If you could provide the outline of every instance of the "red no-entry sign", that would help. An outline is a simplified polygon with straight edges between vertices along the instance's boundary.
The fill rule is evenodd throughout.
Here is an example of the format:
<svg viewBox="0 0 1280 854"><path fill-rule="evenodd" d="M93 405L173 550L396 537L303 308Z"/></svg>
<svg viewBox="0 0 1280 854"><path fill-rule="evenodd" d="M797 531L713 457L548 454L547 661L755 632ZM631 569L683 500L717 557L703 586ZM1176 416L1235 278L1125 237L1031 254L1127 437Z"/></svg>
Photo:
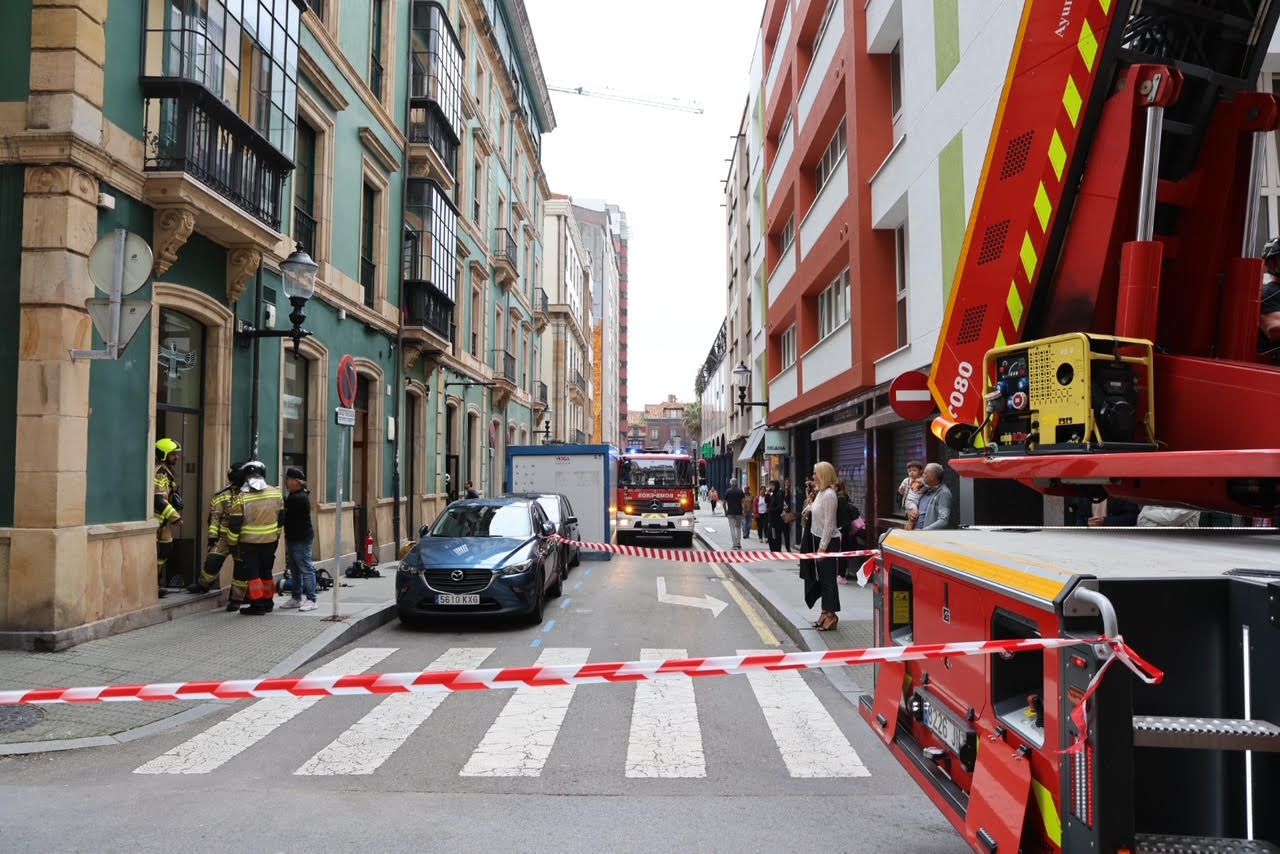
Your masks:
<svg viewBox="0 0 1280 854"><path fill-rule="evenodd" d="M929 417L936 409L928 385L928 376L921 371L908 371L898 376L892 383L889 390L890 405L893 411L907 421L918 421Z"/></svg>
<svg viewBox="0 0 1280 854"><path fill-rule="evenodd" d="M353 357L345 354L339 362L337 377L337 391L340 402L345 409L353 407L357 391L357 376Z"/></svg>

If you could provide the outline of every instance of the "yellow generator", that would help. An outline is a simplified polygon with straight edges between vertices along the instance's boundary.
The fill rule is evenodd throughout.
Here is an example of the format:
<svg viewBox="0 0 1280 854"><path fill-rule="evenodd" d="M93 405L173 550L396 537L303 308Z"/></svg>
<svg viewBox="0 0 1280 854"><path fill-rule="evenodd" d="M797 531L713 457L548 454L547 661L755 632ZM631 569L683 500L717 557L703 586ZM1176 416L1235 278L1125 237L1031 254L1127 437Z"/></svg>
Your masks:
<svg viewBox="0 0 1280 854"><path fill-rule="evenodd" d="M1057 453L1150 450L1156 447L1154 420L1153 347L1150 341L1080 333L1071 333L989 350L984 361L986 419L981 430L987 453Z"/></svg>

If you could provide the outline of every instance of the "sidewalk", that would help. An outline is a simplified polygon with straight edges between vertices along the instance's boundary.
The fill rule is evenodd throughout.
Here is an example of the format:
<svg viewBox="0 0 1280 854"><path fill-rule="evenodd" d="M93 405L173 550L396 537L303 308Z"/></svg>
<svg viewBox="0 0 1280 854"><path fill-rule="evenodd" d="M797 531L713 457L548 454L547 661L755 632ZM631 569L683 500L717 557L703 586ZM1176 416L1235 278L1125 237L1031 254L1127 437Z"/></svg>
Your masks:
<svg viewBox="0 0 1280 854"><path fill-rule="evenodd" d="M863 588L852 582L839 585L841 607L837 629L820 633L811 627L820 614L820 607L805 609L798 563L794 560L746 564L725 563L721 565L741 582L800 649L811 651L873 647L872 593L870 587ZM718 504L716 513L712 514L708 502L699 504L695 534L711 550L726 551L733 548L728 520L723 514L723 506ZM847 672L863 691L872 691L870 668L848 668ZM768 549L767 541L760 540L753 529L751 540L743 539L743 551L762 551ZM856 566L862 561L855 559Z"/></svg>
<svg viewBox="0 0 1280 854"><path fill-rule="evenodd" d="M317 595L317 609L306 613L278 608L289 596L277 597L275 611L253 618L225 611L226 593L206 600L215 608L85 643L60 652L0 651L0 689L71 687L282 676L388 622L395 617L394 590L395 562L380 564L381 579L338 579L341 623L325 620L332 614L334 587ZM163 731L216 712L227 704L222 702L176 703L128 703L0 706L0 755L30 753L111 745Z"/></svg>

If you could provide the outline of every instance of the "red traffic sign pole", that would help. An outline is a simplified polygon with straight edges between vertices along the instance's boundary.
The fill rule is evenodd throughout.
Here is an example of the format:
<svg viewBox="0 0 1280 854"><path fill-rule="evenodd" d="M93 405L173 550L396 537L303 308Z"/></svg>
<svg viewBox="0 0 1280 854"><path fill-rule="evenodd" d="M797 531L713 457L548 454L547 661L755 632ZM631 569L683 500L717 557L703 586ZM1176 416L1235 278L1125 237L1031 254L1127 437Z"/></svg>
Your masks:
<svg viewBox="0 0 1280 854"><path fill-rule="evenodd" d="M349 355L344 355L339 362L337 377L337 391L340 402L344 408L353 408L357 390L357 377L353 357Z"/></svg>
<svg viewBox="0 0 1280 854"><path fill-rule="evenodd" d="M889 391L890 406L895 413L905 420L912 421L924 420L934 414L935 406L928 384L928 375L920 371L909 371L901 374L891 383Z"/></svg>

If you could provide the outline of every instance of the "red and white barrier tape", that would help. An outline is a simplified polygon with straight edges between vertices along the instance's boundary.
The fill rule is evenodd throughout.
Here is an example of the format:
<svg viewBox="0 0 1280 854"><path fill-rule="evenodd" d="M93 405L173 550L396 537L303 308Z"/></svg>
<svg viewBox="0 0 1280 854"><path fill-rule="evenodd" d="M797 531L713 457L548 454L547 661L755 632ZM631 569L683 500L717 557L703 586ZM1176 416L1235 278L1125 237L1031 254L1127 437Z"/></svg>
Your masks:
<svg viewBox="0 0 1280 854"><path fill-rule="evenodd" d="M740 550L700 551L688 549L654 548L650 547L577 541L555 536L554 540L588 551L598 551L657 560L693 563L755 563L780 560L874 556L880 554L878 549L869 549L835 552L811 553L772 551L744 551Z"/></svg>
<svg viewBox="0 0 1280 854"><path fill-rule="evenodd" d="M1118 635L1115 639L1050 638L928 644L819 652L802 652L590 664L395 673L148 684L144 685L0 691L0 705L147 701L151 702L427 693L435 694L526 687L545 687L645 681L677 676L694 677L727 676L755 671L796 670L896 661L934 659L956 656L1001 654L1061 648L1085 644L1106 644L1125 665L1146 681L1160 682L1164 675L1132 652Z"/></svg>

